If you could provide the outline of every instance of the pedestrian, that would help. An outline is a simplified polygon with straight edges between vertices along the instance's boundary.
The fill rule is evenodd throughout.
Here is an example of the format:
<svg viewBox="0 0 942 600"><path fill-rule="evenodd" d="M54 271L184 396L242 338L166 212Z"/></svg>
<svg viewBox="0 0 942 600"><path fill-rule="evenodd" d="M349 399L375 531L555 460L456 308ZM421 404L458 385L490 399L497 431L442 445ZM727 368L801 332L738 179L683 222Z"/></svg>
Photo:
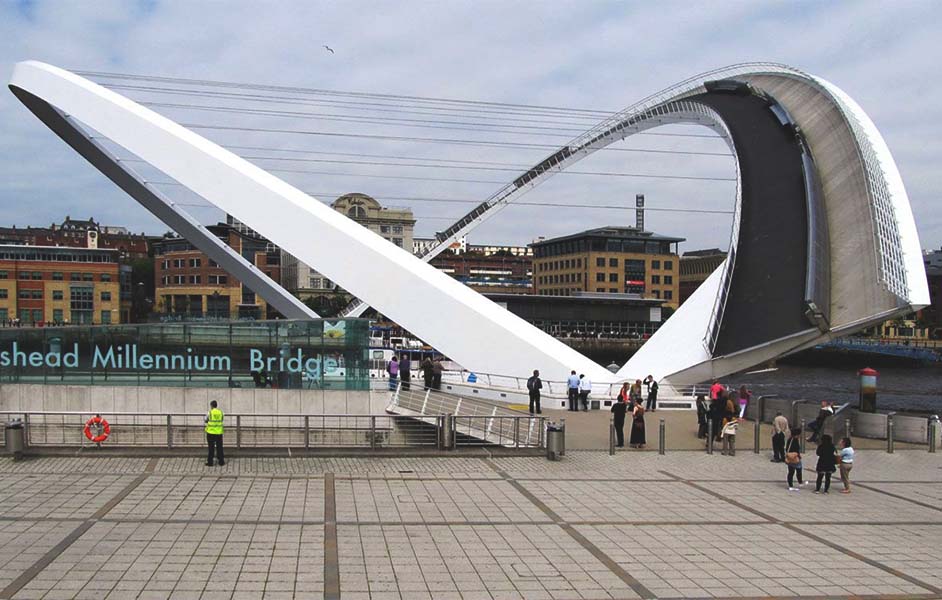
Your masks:
<svg viewBox="0 0 942 600"><path fill-rule="evenodd" d="M821 407L815 420L807 426L812 430L812 435L808 439L809 442L815 443L823 431L827 418L834 414L833 408L827 400L821 400Z"/></svg>
<svg viewBox="0 0 942 600"><path fill-rule="evenodd" d="M387 371L389 378L389 391L395 391L398 383L399 363L396 356L394 354L387 365Z"/></svg>
<svg viewBox="0 0 942 600"><path fill-rule="evenodd" d="M791 435L786 443L785 454L785 460L788 470L787 480L789 491L800 491L800 486L804 484L802 473L802 465L801 444L800 437L802 433L800 427L790 431ZM794 478L796 474L799 488L794 486Z"/></svg>
<svg viewBox="0 0 942 600"><path fill-rule="evenodd" d="M402 390L411 390L411 360L408 355L403 355L399 363L399 376L402 383Z"/></svg>
<svg viewBox="0 0 942 600"><path fill-rule="evenodd" d="M704 439L707 435L710 405L704 394L698 394L696 403L698 426L698 439Z"/></svg>
<svg viewBox="0 0 942 600"><path fill-rule="evenodd" d="M647 388L647 400L646 409L652 411L656 411L658 388L658 383L650 374L645 378L644 382Z"/></svg>
<svg viewBox="0 0 942 600"><path fill-rule="evenodd" d="M204 419L208 450L206 466L214 466L214 453L220 467L225 465L223 445L223 424L224 416L223 411L219 409L217 401L214 400L210 402L210 409Z"/></svg>
<svg viewBox="0 0 942 600"><path fill-rule="evenodd" d="M789 424L787 418L782 415L781 411L777 411L772 423L773 427L772 443L773 451L773 457L770 462L785 462L785 445L786 439L789 435Z"/></svg>
<svg viewBox="0 0 942 600"><path fill-rule="evenodd" d="M751 392L747 390L747 386L743 385L740 388L738 396L739 412L739 419L743 419L745 417L745 413L749 403L751 400Z"/></svg>
<svg viewBox="0 0 942 600"><path fill-rule="evenodd" d="M430 357L426 356L423 360L420 366L420 369L423 375L424 389L428 390L432 388L433 378L433 364Z"/></svg>
<svg viewBox="0 0 942 600"><path fill-rule="evenodd" d="M440 391L441 387L443 373L444 369L441 358L437 358L432 365L432 380L431 385L432 389Z"/></svg>
<svg viewBox="0 0 942 600"><path fill-rule="evenodd" d="M616 447L624 447L624 427L628 406L629 385L626 381L612 406L611 411L614 416L613 420L615 429L616 439Z"/></svg>
<svg viewBox="0 0 942 600"><path fill-rule="evenodd" d="M825 484L823 493L828 495L832 476L836 469L837 451L833 443L831 435L826 434L822 434L820 443L815 450L818 457L816 468L817 476L815 493L821 493L822 478Z"/></svg>
<svg viewBox="0 0 942 600"><path fill-rule="evenodd" d="M538 370L534 370L532 376L527 381L527 387L529 395L529 410L530 414L541 414L541 404L540 406L542 384Z"/></svg>
<svg viewBox="0 0 942 600"><path fill-rule="evenodd" d="M579 398L584 411L587 412L589 408L588 398L592 390L592 382L584 374L580 374L579 379Z"/></svg>
<svg viewBox="0 0 942 600"><path fill-rule="evenodd" d="M719 394L711 400L710 407L709 416L712 427L712 435L715 441L719 441L723 423L723 417L725 409L725 400L721 389Z"/></svg>
<svg viewBox="0 0 942 600"><path fill-rule="evenodd" d="M841 438L841 448L839 452L840 463L839 470L842 483L845 488L840 492L846 494L851 494L849 474L853 467L855 451L852 445L852 440L848 437Z"/></svg>
<svg viewBox="0 0 942 600"><path fill-rule="evenodd" d="M735 456L735 442L739 421L737 418L733 418L724 425L722 433L722 454L724 455Z"/></svg>
<svg viewBox="0 0 942 600"><path fill-rule="evenodd" d="M629 443L633 448L644 448L646 443L645 427L644 414L645 410L641 403L640 398L638 398L632 411L633 417Z"/></svg>
<svg viewBox="0 0 942 600"><path fill-rule="evenodd" d="M568 408L571 411L578 411L578 400L580 388L580 378L576 375L576 371L572 370L567 382L567 390L568 394L567 397L569 405Z"/></svg>
<svg viewBox="0 0 942 600"><path fill-rule="evenodd" d="M630 390L630 400L632 404L640 404L642 399L642 393L641 389L642 383L640 379L638 379L631 385Z"/></svg>
<svg viewBox="0 0 942 600"><path fill-rule="evenodd" d="M720 392L724 390L724 386L718 380L714 380L712 385L710 388L710 397L712 401L718 398Z"/></svg>

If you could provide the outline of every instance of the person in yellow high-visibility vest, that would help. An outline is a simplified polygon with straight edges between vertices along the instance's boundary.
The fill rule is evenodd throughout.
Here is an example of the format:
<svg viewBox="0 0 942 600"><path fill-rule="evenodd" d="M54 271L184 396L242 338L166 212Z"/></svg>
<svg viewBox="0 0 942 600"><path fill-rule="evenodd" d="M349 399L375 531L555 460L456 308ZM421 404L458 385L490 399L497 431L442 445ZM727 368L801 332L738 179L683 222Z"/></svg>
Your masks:
<svg viewBox="0 0 942 600"><path fill-rule="evenodd" d="M210 404L210 409L205 418L205 430L207 438L208 449L208 453L206 465L210 467L214 465L214 453L218 461L218 465L222 467L225 463L223 447L223 411L218 408L218 403L214 400Z"/></svg>

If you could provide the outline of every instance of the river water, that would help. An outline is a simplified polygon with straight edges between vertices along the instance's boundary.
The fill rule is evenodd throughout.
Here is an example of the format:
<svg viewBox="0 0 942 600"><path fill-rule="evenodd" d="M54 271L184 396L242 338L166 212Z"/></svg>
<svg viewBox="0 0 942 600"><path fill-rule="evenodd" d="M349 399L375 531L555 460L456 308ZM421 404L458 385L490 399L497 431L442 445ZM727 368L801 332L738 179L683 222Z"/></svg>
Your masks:
<svg viewBox="0 0 942 600"><path fill-rule="evenodd" d="M773 371L737 374L723 380L729 386L745 384L753 391L754 395L775 394L788 398L818 401L825 399L840 403L857 401L859 392L857 369L850 367L781 364ZM935 366L874 366L879 372L877 384L877 409L906 410L942 414L942 368Z"/></svg>

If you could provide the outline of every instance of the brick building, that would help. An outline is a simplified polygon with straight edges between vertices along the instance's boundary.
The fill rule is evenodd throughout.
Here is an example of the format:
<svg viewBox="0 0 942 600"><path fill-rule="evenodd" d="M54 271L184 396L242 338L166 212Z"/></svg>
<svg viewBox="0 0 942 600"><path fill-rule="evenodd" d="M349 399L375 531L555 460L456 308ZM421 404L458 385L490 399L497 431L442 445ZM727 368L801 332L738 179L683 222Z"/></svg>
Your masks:
<svg viewBox="0 0 942 600"><path fill-rule="evenodd" d="M62 246L78 248L98 248L117 251L122 259L144 258L148 257L148 237L143 234L131 234L125 227L105 226L98 223L92 218L85 220L74 220L69 216L60 224L51 224L48 228L40 227L0 227L0 241L37 246Z"/></svg>
<svg viewBox="0 0 942 600"><path fill-rule="evenodd" d="M195 319L264 319L277 317L277 312L251 290L224 270L206 255L183 238L173 237L153 243L155 258L155 312L165 316ZM281 280L280 251L269 242L253 232L242 231L231 225L221 223L206 228L279 284Z"/></svg>
<svg viewBox="0 0 942 600"><path fill-rule="evenodd" d="M0 322L6 323L17 317L22 325L41 324L113 324L121 322L119 253L115 250L3 244L0 248Z"/></svg>
<svg viewBox="0 0 942 600"><path fill-rule="evenodd" d="M725 260L727 253L719 249L710 249L685 252L680 259L680 303L682 304L720 265Z"/></svg>
<svg viewBox="0 0 942 600"><path fill-rule="evenodd" d="M458 254L451 251L446 251L431 260L430 264L443 272L482 293L491 292L495 293L528 294L532 293L532 259L526 256L517 256L507 253L486 254L480 251L471 251L470 246L468 251Z"/></svg>
<svg viewBox="0 0 942 600"><path fill-rule="evenodd" d="M533 290L535 294L569 296L579 291L598 293L626 293L663 300L666 307L677 308L679 300L679 258L676 247L685 238L668 237L630 227L603 227L561 237L533 242Z"/></svg>

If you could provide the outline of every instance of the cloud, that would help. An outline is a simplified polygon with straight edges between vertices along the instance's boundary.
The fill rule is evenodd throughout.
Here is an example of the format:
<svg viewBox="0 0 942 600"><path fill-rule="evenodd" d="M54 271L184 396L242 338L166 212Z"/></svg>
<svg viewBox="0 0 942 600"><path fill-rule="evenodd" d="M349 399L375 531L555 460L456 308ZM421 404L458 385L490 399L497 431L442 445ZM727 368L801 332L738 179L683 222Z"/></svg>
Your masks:
<svg viewBox="0 0 942 600"><path fill-rule="evenodd" d="M700 71L752 59L785 62L822 76L842 87L866 109L886 137L907 185L924 247L942 247L942 222L933 206L942 180L935 163L942 137L942 124L930 115L942 99L942 83L930 74L938 70L940 10L935 3L691 2L627 3L603 2L377 2L215 3L157 2L67 3L40 0L24 4L0 3L0 74L8 76L15 61L32 58L71 68L385 93L614 110ZM70 214L157 233L166 228L105 180L37 122L10 94L0 94L0 203L7 224L44 225ZM419 196L484 199L501 185L465 180L510 181L514 172L301 164L287 167L323 172L436 177L452 181L426 181L293 173L278 173L306 191L340 193L357 190L376 196ZM526 196L526 201L631 205L635 193L644 192L652 207L729 208L733 188L729 183L560 175ZM530 164L549 153L545 150L441 145L199 130L210 139L228 144ZM634 212L521 206L508 209L473 233L474 241L525 243L538 236L553 236L600 225L633 222ZM235 123L340 132L564 143L568 133L542 137L305 119L294 120L160 108L171 118L207 124ZM603 151L578 164L577 170L730 176L729 159ZM682 250L727 245L729 218L722 216L649 212L647 220L652 230L688 238ZM418 232L426 235L443 228L469 205L414 203ZM718 141L638 135L624 144L635 148L723 150ZM220 218L219 211L192 208L205 222ZM135 93L134 98L156 100L158 95ZM335 112L324 107L303 107L313 112ZM258 160L264 167L287 165Z"/></svg>

